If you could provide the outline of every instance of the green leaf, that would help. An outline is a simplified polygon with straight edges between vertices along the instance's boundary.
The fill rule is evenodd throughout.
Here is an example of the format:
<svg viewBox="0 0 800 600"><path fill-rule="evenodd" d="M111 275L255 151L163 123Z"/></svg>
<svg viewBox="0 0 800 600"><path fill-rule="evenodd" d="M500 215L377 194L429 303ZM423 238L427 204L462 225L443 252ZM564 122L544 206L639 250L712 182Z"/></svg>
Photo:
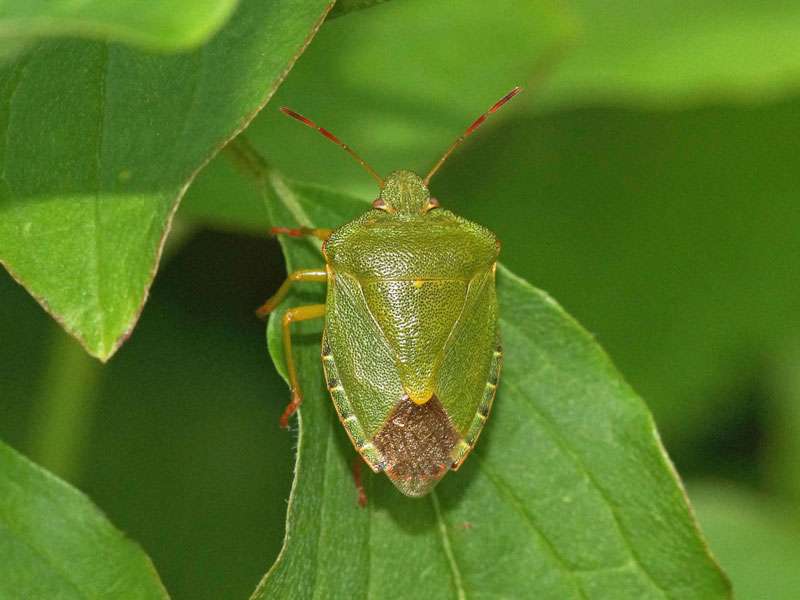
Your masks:
<svg viewBox="0 0 800 600"><path fill-rule="evenodd" d="M0 7L0 55L10 53L29 43L45 37L64 36L75 36L129 43L152 49L175 50L197 45L212 35L230 16L239 0L161 0L157 2L142 2L138 0L90 0L77 3L65 0L7 0Z"/></svg>
<svg viewBox="0 0 800 600"><path fill-rule="evenodd" d="M164 599L168 597L150 561L137 545L124 537L91 503L85 496L15 452L0 442L0 596L6 598L51 598L78 599L89 598Z"/></svg>
<svg viewBox="0 0 800 600"><path fill-rule="evenodd" d="M263 107L315 33L331 4L328 0L248 1L242 4L232 20L210 43L191 53L172 57L150 55L113 44L68 41L43 43L23 59L0 72L0 127L4 138L0 153L0 261L69 332L78 338L90 353L106 361L130 334L145 301L176 204L198 170ZM219 198L220 203L234 203L236 198Z"/></svg>
<svg viewBox="0 0 800 600"><path fill-rule="evenodd" d="M785 505L765 495L746 491L724 483L703 483L698 486L690 486L691 497L712 549L731 578L738 598L749 599L794 600L800 587L800 528L797 521L796 506Z"/></svg>
<svg viewBox="0 0 800 600"><path fill-rule="evenodd" d="M781 96L800 86L800 38L796 34L800 21L800 4L791 0L707 0L700 5L690 0L627 0L612 3L602 0L572 0L569 4L580 29L576 43L543 91L542 105L547 107L603 102L656 105L715 100L749 100Z"/></svg>
<svg viewBox="0 0 800 600"><path fill-rule="evenodd" d="M688 509L687 501L656 433L651 416L591 337L549 297L501 267L498 274L502 337L506 353L503 377L491 420L476 449L459 472L448 475L431 496L423 499L404 498L381 476L367 475L368 508L358 509L349 465L355 453L339 424L323 386L319 356L319 324L299 323L294 338L305 399L300 415L299 446L284 549L253 598L328 597L419 597L423 589L425 597L658 598L729 598L729 585L709 554ZM272 170L265 175L265 195L273 224L336 226L364 211L367 203L314 186L288 183ZM301 240L283 240L288 270L322 264L316 244ZM282 365L278 313L269 325L269 347L278 365ZM292 295L287 306L320 301L323 290L308 286Z"/></svg>
<svg viewBox="0 0 800 600"><path fill-rule="evenodd" d="M493 119L498 123L525 112L540 112L607 102L663 107L674 104L727 102L789 94L800 85L800 4L791 0L713 0L698 7L696 2L663 0L610 2L602 0L579 0L575 5L514 0L461 2L456 12L447 2L403 0L328 22L278 95L275 103L289 105L329 129L352 146L380 172L402 167L425 171L477 115L517 83L526 90ZM271 164L301 179L364 193L371 180L348 167L326 147L302 144L302 152L292 151L297 125L270 109L260 115L249 132Z"/></svg>
<svg viewBox="0 0 800 600"><path fill-rule="evenodd" d="M355 12L327 23L276 97L275 107L286 104L327 128L358 151L381 174L400 167L426 171L475 118L516 85L522 85L526 90L491 120L498 122L537 104L542 74L556 67L557 58L574 36L574 21L546 5L526 0L466 1L455 11L449 3L409 0L386 3L373 10ZM302 144L300 152L295 150L299 134L296 123L270 108L255 121L247 133L271 163L284 172L295 174L302 180L319 181L339 189L367 191L371 181L354 163L349 165L323 144Z"/></svg>

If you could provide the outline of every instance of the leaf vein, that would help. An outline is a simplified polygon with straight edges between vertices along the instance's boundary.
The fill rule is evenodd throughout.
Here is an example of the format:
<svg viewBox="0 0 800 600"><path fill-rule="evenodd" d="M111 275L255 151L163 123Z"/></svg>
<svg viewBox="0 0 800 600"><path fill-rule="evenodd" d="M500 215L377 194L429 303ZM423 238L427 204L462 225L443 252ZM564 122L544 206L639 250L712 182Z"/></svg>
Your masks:
<svg viewBox="0 0 800 600"><path fill-rule="evenodd" d="M632 544L618 514L617 510L609 495L596 479L579 454L559 431L557 427L544 412L531 401L522 403L529 408L546 428L558 446L573 462L602 497L616 526L618 532L632 558L649 581L661 592L664 597L669 597L667 590L660 585L653 577ZM531 348L540 358L542 363L558 372L560 368L553 363L540 349L531 344ZM512 379L508 378L504 381L504 385L515 389L518 397L522 398L526 397L521 388ZM509 321L502 319L504 332L510 329L520 332L518 328ZM569 374L564 376L569 378Z"/></svg>
<svg viewBox="0 0 800 600"><path fill-rule="evenodd" d="M66 583L76 591L78 595L87 598L91 597L84 591L68 576L68 572L59 566L42 550L30 542L11 527L11 524L4 516L0 515L0 527L2 527L25 546L27 547L45 563L61 576Z"/></svg>
<svg viewBox="0 0 800 600"><path fill-rule="evenodd" d="M433 507L440 535L442 546L450 568L458 600L466 600L467 596L463 583L461 572L455 558L450 540L441 511L437 493L434 489L430 495L431 503Z"/></svg>
<svg viewBox="0 0 800 600"><path fill-rule="evenodd" d="M366 539L367 557L365 573L366 582L365 585L366 592L365 597L368 599L372 597L371 590L371 586L373 581L372 574L372 554L371 550L372 536L372 521L374 514L371 503L368 502L366 507L367 513L367 524ZM356 456L355 460L361 460L360 456ZM363 464L361 466L363 470Z"/></svg>
<svg viewBox="0 0 800 600"><path fill-rule="evenodd" d="M524 522L538 535L558 565L560 570L569 578L581 598L587 598L579 582L575 576L574 570L557 551L554 545L524 506L524 505L500 476L498 476L483 457L476 453L477 463L494 487L510 500L512 508L522 517Z"/></svg>
<svg viewBox="0 0 800 600"><path fill-rule="evenodd" d="M330 464L330 449L332 445L332 438L334 434L334 427L327 427L328 434L325 438L325 443L324 458L322 462L324 470L320 492L318 497L322 499L321 503L319 524L317 536L315 557L317 567L313 572L312 590L317 590L316 584L318 573L322 572L323 568L320 557L320 550L324 536L326 509L328 503L324 501L328 487L328 479L331 471ZM301 452L302 448L298 448L298 452ZM317 597L316 593L313 597Z"/></svg>
<svg viewBox="0 0 800 600"><path fill-rule="evenodd" d="M101 249L100 235L101 229L101 205L102 165L105 130L107 83L107 74L109 63L109 51L108 44L104 43L100 45L102 53L99 82L98 128L97 133L95 159L95 190L92 215L94 226L92 243L94 254L92 259L95 276L92 287L96 304L95 314L97 321L98 331L102 340L102 346L105 351L105 327L106 317L104 308L105 304L102 300Z"/></svg>

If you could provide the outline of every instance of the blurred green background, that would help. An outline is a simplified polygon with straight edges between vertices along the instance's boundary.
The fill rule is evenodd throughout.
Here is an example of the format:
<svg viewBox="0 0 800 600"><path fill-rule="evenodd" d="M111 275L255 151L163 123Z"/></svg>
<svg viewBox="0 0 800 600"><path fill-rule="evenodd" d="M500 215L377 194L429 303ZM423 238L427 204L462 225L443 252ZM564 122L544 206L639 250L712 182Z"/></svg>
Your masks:
<svg viewBox="0 0 800 600"><path fill-rule="evenodd" d="M247 134L270 162L292 178L372 195L371 180L336 148L279 115L275 107L286 103L333 130L383 173L398 167L425 171L473 118L518 82L528 89L453 156L431 185L442 204L495 230L503 242L503 261L516 272L558 299L598 340L653 411L670 454L684 479L713 552L733 581L738 598L796 598L800 589L800 218L798 183L800 171L800 7L790 2L671 2L569 3L443 3L396 0L327 23ZM251 312L284 277L278 245L263 234L269 224L257 195L221 155L202 172L184 200L173 236L141 321L121 352L105 367L87 357L9 276L0 275L0 437L87 492L119 528L144 545L174 598L246 598L281 548L294 436L276 426L288 392L267 357L262 327Z"/></svg>

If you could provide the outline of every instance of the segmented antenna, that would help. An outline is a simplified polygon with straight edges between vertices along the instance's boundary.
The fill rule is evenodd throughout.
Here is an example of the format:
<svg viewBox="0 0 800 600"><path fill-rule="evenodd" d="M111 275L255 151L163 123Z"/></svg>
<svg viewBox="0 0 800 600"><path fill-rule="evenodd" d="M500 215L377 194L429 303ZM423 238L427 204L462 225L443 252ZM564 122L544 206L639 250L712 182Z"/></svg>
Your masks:
<svg viewBox="0 0 800 600"><path fill-rule="evenodd" d="M384 179L350 147L344 143L335 135L326 129L318 125L309 119L298 113L286 107L281 107L280 110L285 114L316 130L327 138L340 146L358 162L378 183L381 188L384 186Z"/></svg>
<svg viewBox="0 0 800 600"><path fill-rule="evenodd" d="M466 130L448 149L445 153L438 161L424 179L423 182L427 187L430 180L456 148L488 118L488 116L496 112L507 102L523 90L518 85L499 100L473 122Z"/></svg>

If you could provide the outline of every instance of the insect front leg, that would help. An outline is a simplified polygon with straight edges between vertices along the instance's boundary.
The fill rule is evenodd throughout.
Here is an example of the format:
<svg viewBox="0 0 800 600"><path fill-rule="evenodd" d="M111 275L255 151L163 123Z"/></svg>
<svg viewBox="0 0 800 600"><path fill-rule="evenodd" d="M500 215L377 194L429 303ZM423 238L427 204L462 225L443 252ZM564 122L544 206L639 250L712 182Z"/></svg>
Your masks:
<svg viewBox="0 0 800 600"><path fill-rule="evenodd" d="M298 227L294 228L284 227L270 227L270 233L274 235L278 235L280 234L292 237L297 237L310 236L315 237L325 242L331 235L334 229L324 228L320 228Z"/></svg>
<svg viewBox="0 0 800 600"><path fill-rule="evenodd" d="M288 419L295 413L302 401L302 396L292 351L291 334L290 327L292 323L324 317L326 310L325 304L319 304L290 308L283 314L282 323L284 354L291 388L291 399L279 420L281 428L288 428Z"/></svg>
<svg viewBox="0 0 800 600"><path fill-rule="evenodd" d="M265 303L256 310L256 315L260 318L264 318L278 306L286 297L293 283L298 282L327 282L327 271L324 269L305 269L290 273L275 294L268 299Z"/></svg>

